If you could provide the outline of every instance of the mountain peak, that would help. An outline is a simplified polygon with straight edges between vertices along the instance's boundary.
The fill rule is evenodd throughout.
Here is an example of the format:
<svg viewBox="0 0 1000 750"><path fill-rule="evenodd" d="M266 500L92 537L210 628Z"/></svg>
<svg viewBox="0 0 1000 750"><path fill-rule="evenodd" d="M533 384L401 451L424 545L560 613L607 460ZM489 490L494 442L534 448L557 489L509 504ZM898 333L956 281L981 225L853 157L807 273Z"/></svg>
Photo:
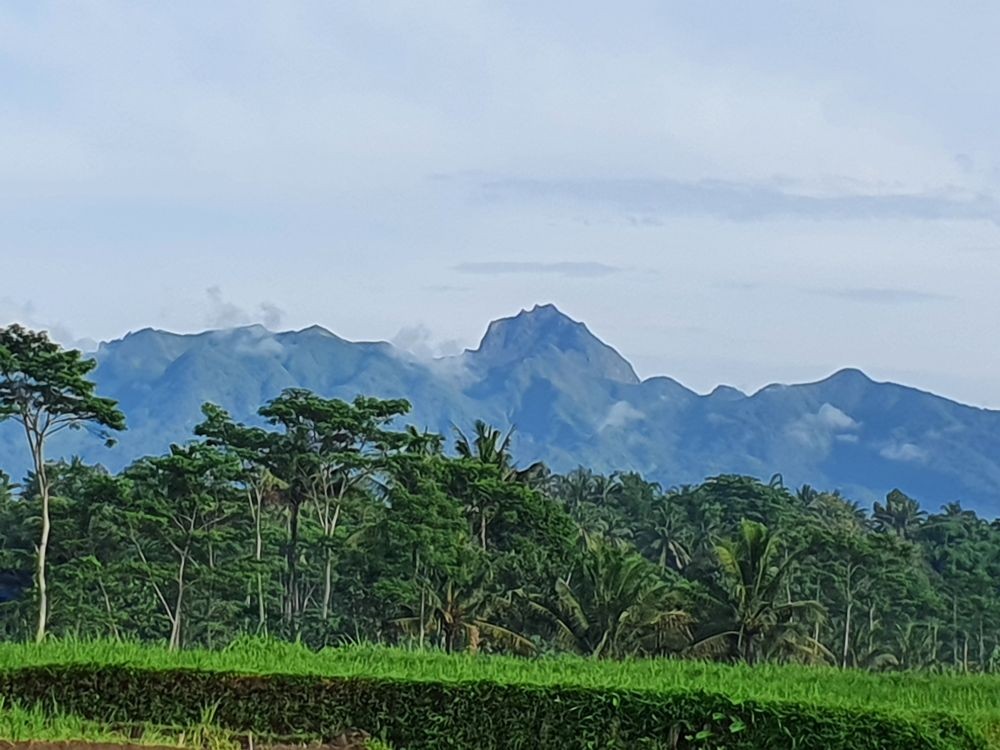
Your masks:
<svg viewBox="0 0 1000 750"><path fill-rule="evenodd" d="M617 351L599 339L582 323L571 318L552 304L536 305L532 309L522 309L516 316L491 321L478 348L470 353L489 367L508 365L532 357L542 357L556 355L571 355L579 357L601 376L609 380L637 384L639 380L632 367Z"/></svg>

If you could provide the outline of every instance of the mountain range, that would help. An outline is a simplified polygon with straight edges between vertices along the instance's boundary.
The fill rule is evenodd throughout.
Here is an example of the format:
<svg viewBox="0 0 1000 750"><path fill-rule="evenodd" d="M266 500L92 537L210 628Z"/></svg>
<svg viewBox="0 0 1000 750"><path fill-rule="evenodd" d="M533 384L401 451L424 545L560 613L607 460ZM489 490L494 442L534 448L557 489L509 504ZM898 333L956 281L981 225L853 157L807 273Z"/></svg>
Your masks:
<svg viewBox="0 0 1000 750"><path fill-rule="evenodd" d="M491 322L478 348L451 357L423 360L384 342L350 342L318 326L277 334L258 325L189 335L146 329L98 346L94 376L101 394L117 399L130 425L110 450L84 431L64 434L53 445L53 456L75 454L117 470L140 456L165 452L170 443L190 440L204 401L218 403L240 420L254 421L257 408L289 386L308 388L323 396L350 399L359 394L407 398L414 404L408 422L448 435L480 418L499 427L516 426L515 455L520 462L543 460L556 472L583 465L599 471L634 470L667 486L696 482L719 473L745 473L766 479L779 472L788 486L806 483L868 503L898 487L930 508L955 500L990 517L1000 515L1000 412L971 407L899 384L875 382L859 370L845 369L815 383L769 386L751 395L725 385L703 396L668 377L641 378L617 351L550 304ZM11 424L0 426L0 465L17 478L27 465L21 434Z"/></svg>

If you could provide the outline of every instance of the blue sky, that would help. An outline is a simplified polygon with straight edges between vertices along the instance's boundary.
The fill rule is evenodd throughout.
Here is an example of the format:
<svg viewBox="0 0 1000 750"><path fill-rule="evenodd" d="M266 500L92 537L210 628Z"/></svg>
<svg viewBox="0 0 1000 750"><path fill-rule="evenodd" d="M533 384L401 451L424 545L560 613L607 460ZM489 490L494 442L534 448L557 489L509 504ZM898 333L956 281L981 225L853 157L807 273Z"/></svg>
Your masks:
<svg viewBox="0 0 1000 750"><path fill-rule="evenodd" d="M28 0L0 5L0 319L47 327L66 342L108 339L148 325L182 331L260 321L276 329L321 324L348 338L396 340L422 352L448 352L475 344L490 319L551 300L621 350L644 376L667 373L702 391L722 382L752 390L769 382L815 379L848 365L980 405L1000 407L1000 349L993 341L1000 308L1000 50L994 42L1000 11L993 3L585 2L52 3Z"/></svg>

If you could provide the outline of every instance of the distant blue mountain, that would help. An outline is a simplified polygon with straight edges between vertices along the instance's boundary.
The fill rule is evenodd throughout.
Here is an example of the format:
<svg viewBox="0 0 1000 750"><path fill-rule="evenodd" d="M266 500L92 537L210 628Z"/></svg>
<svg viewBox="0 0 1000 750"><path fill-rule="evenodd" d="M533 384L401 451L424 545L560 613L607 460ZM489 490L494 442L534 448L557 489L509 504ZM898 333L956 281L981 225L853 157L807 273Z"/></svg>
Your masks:
<svg viewBox="0 0 1000 750"><path fill-rule="evenodd" d="M130 426L111 450L83 432L70 434L53 446L55 454L77 453L116 471L139 456L164 452L170 443L190 440L204 401L219 403L241 420L253 420L258 406L288 387L305 387L325 396L349 399L359 394L408 398L414 406L409 422L451 435L453 425L468 426L478 417L499 426L517 425L515 452L522 463L541 459L558 472L584 465L599 470L635 470L666 485L692 483L718 473L744 473L766 478L780 472L788 485L807 483L869 503L897 486L929 507L956 500L989 516L1000 516L1000 412L969 407L901 385L874 382L858 370L843 370L817 383L769 386L751 396L724 386L703 397L666 376L640 380L629 363L582 325L548 304L490 324L479 348L451 357L424 362L385 343L351 343L319 327L276 334L258 326L186 335L146 329L98 347L96 377L101 393L119 400ZM0 464L16 476L28 465L18 433L8 425L0 429Z"/></svg>

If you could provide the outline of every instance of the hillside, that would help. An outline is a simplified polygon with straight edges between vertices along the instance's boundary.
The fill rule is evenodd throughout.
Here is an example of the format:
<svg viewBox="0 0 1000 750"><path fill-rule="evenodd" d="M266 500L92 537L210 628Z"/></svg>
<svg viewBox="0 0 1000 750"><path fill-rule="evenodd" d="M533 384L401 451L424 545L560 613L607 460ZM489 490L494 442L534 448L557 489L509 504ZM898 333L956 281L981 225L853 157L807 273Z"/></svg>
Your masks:
<svg viewBox="0 0 1000 750"><path fill-rule="evenodd" d="M148 329L99 346L95 377L102 393L119 400L130 425L115 448L107 449L84 432L68 435L53 446L56 454L76 453L116 470L140 455L163 452L171 442L189 440L204 400L220 404L240 419L252 420L258 406L287 387L305 387L327 397L353 398L357 394L408 398L414 405L411 422L447 434L479 417L499 426L517 425L516 454L522 462L542 459L558 472L583 465L599 470L632 469L668 485L694 482L717 473L746 473L766 478L779 471L789 485L807 483L869 502L897 486L932 508L955 499L989 516L1000 515L1000 412L978 409L897 384L874 382L858 370L844 370L816 383L770 386L750 396L724 386L703 397L666 376L640 380L629 363L585 327L548 304L490 324L478 348L453 357L423 362L385 343L351 343L319 327L275 334L258 325L186 336ZM27 464L17 431L7 424L0 433L0 464L17 476Z"/></svg>

